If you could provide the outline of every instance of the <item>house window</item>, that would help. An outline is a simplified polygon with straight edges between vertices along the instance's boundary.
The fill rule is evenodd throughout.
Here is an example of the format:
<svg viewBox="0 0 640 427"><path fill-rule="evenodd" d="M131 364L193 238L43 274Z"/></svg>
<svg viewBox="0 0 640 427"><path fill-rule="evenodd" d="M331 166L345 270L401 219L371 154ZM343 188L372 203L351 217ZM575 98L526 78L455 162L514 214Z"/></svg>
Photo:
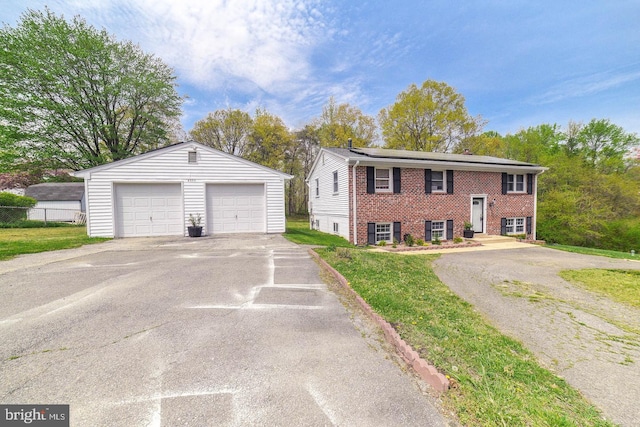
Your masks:
<svg viewBox="0 0 640 427"><path fill-rule="evenodd" d="M376 223L375 236L376 243L381 241L392 242L392 232L391 223Z"/></svg>
<svg viewBox="0 0 640 427"><path fill-rule="evenodd" d="M390 169L381 169L375 168L375 188L376 192L391 192Z"/></svg>
<svg viewBox="0 0 640 427"><path fill-rule="evenodd" d="M338 171L334 171L333 174L333 190L334 194L338 193Z"/></svg>
<svg viewBox="0 0 640 427"><path fill-rule="evenodd" d="M525 176L522 174L507 174L507 192L514 192L518 193L525 192Z"/></svg>
<svg viewBox="0 0 640 427"><path fill-rule="evenodd" d="M316 219L315 222L315 227L318 231L320 228L320 224L319 219Z"/></svg>
<svg viewBox="0 0 640 427"><path fill-rule="evenodd" d="M316 178L315 181L315 196L318 197L320 196L319 179L320 178Z"/></svg>
<svg viewBox="0 0 640 427"><path fill-rule="evenodd" d="M431 174L431 187L432 193L435 192L445 192L445 175L443 171L432 171Z"/></svg>
<svg viewBox="0 0 640 427"><path fill-rule="evenodd" d="M339 227L338 223L334 222L333 225L333 232L337 234L339 231Z"/></svg>
<svg viewBox="0 0 640 427"><path fill-rule="evenodd" d="M197 163L197 152L195 151L189 151L188 154L188 163Z"/></svg>
<svg viewBox="0 0 640 427"><path fill-rule="evenodd" d="M522 234L526 233L525 232L525 218L506 218L506 235Z"/></svg>
<svg viewBox="0 0 640 427"><path fill-rule="evenodd" d="M446 240L445 229L445 221L432 221L431 226L432 227L431 232L432 232L431 236L432 240Z"/></svg>

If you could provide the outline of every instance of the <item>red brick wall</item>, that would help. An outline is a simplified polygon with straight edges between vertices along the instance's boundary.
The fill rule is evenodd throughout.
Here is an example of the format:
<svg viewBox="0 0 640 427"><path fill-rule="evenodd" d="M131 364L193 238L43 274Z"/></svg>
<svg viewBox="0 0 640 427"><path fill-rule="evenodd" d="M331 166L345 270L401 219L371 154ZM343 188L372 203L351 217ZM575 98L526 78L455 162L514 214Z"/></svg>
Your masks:
<svg viewBox="0 0 640 427"><path fill-rule="evenodd" d="M499 235L501 230L501 217L521 217L534 216L534 195L524 194L502 194L501 172L454 171L454 194L424 194L424 169L401 168L401 194L385 193L367 194L366 167L358 167L356 179L357 183L357 222L358 244L365 244L367 240L367 222L401 222L402 235L409 233L416 238L425 238L425 220L454 220L454 236L462 236L464 222L471 220L471 195L486 195L486 234ZM350 211L353 211L352 185L350 183ZM353 225L351 225L350 238L353 243ZM352 166L348 175L352 180ZM488 206L494 199L496 204ZM351 224L353 220L351 212Z"/></svg>

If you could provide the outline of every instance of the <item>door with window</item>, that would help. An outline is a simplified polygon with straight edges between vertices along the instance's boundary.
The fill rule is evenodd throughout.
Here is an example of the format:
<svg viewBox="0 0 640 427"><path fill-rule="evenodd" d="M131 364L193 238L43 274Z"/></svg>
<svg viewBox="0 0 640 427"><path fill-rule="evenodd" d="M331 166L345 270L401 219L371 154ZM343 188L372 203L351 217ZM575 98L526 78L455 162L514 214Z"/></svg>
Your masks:
<svg viewBox="0 0 640 427"><path fill-rule="evenodd" d="M483 233L484 231L483 225L484 219L484 203L485 199L480 197L473 197L472 200L472 217L473 231L479 233Z"/></svg>

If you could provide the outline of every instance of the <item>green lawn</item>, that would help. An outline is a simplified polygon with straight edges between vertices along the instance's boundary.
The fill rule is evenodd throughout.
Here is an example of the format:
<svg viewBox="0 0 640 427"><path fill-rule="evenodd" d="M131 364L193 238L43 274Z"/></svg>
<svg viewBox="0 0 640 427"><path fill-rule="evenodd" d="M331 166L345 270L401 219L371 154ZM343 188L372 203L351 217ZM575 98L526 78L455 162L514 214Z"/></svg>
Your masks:
<svg viewBox="0 0 640 427"><path fill-rule="evenodd" d="M402 256L398 254L376 253L361 249L323 248L316 251L345 277L352 286L378 313L395 327L402 337L427 360L452 379L454 387L442 396L444 405L457 414L464 426L609 426L613 424L602 420L600 412L563 380L539 365L533 354L516 341L505 336L489 324L468 304L452 293L434 274L430 263L439 255Z"/></svg>
<svg viewBox="0 0 640 427"><path fill-rule="evenodd" d="M286 231L284 237L293 242L299 244L305 244L321 246L351 247L352 245L348 241L341 237L336 235L325 233L315 230L311 230L309 226L309 220L305 217L298 218L287 218Z"/></svg>
<svg viewBox="0 0 640 427"><path fill-rule="evenodd" d="M561 277L577 285L610 298L615 301L635 307L640 308L640 270L590 269L583 269L579 270L565 270L560 273Z"/></svg>
<svg viewBox="0 0 640 427"><path fill-rule="evenodd" d="M6 260L21 254L26 254L78 247L87 244L103 242L110 239L102 238L91 238L86 235L86 227L82 226L71 226L69 227L33 228L8 228L0 229L0 260Z"/></svg>
<svg viewBox="0 0 640 427"><path fill-rule="evenodd" d="M549 244L544 247L560 250L582 254L590 255L603 256L612 258L637 260L640 261L640 254L633 255L630 253L599 249L565 245L553 244Z"/></svg>

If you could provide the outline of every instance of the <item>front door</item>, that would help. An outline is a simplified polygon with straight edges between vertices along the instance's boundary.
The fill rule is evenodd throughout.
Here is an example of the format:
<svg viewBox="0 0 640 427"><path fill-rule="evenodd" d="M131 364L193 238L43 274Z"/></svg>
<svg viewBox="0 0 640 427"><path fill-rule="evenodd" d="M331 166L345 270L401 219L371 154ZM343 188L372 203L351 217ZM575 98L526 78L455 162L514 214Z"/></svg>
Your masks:
<svg viewBox="0 0 640 427"><path fill-rule="evenodd" d="M485 230L483 228L484 202L484 198L472 198L472 220L473 228L474 232L481 233Z"/></svg>

